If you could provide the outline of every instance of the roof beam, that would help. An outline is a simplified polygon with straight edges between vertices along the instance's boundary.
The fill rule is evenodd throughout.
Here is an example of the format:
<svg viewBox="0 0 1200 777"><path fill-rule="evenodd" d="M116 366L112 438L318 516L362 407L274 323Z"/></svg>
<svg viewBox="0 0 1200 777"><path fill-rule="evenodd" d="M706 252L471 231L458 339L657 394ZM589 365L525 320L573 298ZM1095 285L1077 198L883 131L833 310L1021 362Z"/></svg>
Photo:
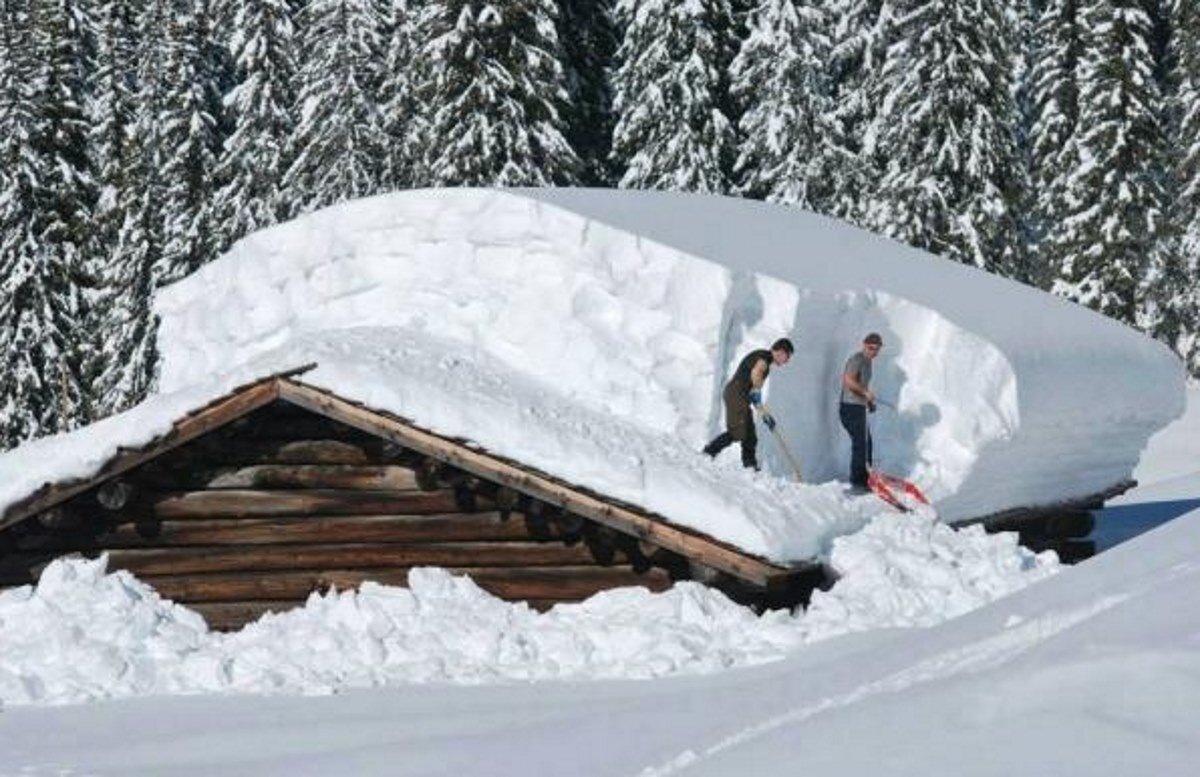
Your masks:
<svg viewBox="0 0 1200 777"><path fill-rule="evenodd" d="M287 379L279 379L280 399L412 449L480 477L512 488L542 501L558 506L624 533L675 552L760 587L771 588L785 583L798 571L772 564L699 532L668 523L665 519L613 504L542 474L420 429L405 421L342 399L328 392Z"/></svg>
<svg viewBox="0 0 1200 777"><path fill-rule="evenodd" d="M90 477L76 480L44 485L28 497L13 504L0 517L0 530L76 496L106 480L121 474L272 402L279 397L279 381L275 375L240 389L178 421L167 434L145 446L135 449L123 449Z"/></svg>

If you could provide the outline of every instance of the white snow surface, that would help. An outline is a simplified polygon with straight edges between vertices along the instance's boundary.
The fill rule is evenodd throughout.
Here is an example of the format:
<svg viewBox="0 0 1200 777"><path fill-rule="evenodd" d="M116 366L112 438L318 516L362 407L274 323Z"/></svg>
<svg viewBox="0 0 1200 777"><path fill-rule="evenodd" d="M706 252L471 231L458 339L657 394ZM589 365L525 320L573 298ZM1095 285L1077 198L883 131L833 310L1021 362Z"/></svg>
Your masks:
<svg viewBox="0 0 1200 777"><path fill-rule="evenodd" d="M1026 773L1192 777L1200 748L1200 508L1166 526L958 618L921 629L884 629L799 644L782 659L728 671L635 682L596 679L588 682L427 684L314 696L260 695L153 696L82 705L11 704L0 713L0 774L147 777L166 774L312 777L349 772L364 777L493 777L498 774L558 775L567 762L574 777L665 777L819 771L832 777L952 774L967 777L1003 777ZM1200 473L1139 488L1148 506L1184 491L1200 501ZM57 579L112 581L95 566L68 562L54 572ZM310 646L296 641L284 661L298 664ZM81 584L67 602L104 598ZM427 581L436 586L465 585L431 572ZM660 595L634 605L683 601ZM5 615L25 605L4 599ZM703 622L696 610L679 624ZM748 621L734 619L724 626L743 629ZM80 626L69 634L77 640L90 629ZM263 651L258 660L269 663L278 657ZM724 645L748 639L726 634ZM661 622L667 606L652 612ZM137 585L125 576L118 586Z"/></svg>
<svg viewBox="0 0 1200 777"><path fill-rule="evenodd" d="M1134 471L1134 478L1141 484L1151 484L1200 472L1200 383L1191 383L1187 388L1187 409L1182 417L1157 433L1148 441L1147 446Z"/></svg>
<svg viewBox="0 0 1200 777"><path fill-rule="evenodd" d="M1195 388L1185 417L1151 439L1136 472L1144 485L1114 501L1116 511L1157 513L1165 503L1188 511L1168 524L1069 569L1015 547L1011 536L952 530L929 514L863 516L865 529L830 542L829 558L843 578L804 613L753 615L708 589L686 584L661 594L621 589L540 615L489 597L466 580L435 569L415 570L408 590L378 586L314 597L301 609L263 619L234 635L208 633L198 615L165 601L127 572L108 573L101 561L62 560L48 566L38 585L0 593L0 775L316 775L492 777L497 774L561 774L566 763L574 777L665 777L813 771L832 777L950 774L978 777L1033 773L1191 777L1200 754L1200 508L1200 453ZM299 354L275 345L207 381L153 398L142 408L68 436L34 443L0 459L0 502L51 472L88 473L120 445L149 440L185 411ZM389 348L443 348L419 328L389 322L350 337L381 341L373 355L386 364ZM348 342L318 331L304 339L331 362L305 379L336 382L350 366L334 358ZM482 376L521 377L455 342L433 373L466 361ZM1132 386L1117 364L1096 365L1101 390ZM435 377L410 389L428 413L445 381ZM1029 339L1057 336L1026 309ZM719 461L742 488L762 481ZM944 310L967 321L970 315L956 298ZM1133 445L1128 429L1113 439Z"/></svg>
<svg viewBox="0 0 1200 777"><path fill-rule="evenodd" d="M978 526L957 531L926 515L879 517L859 534L835 540L830 562L844 575L829 592L818 592L806 612L771 611L759 616L701 584L681 583L661 594L634 587L603 592L582 603L558 605L545 614L491 597L467 578L429 567L411 571L406 589L366 583L360 589L312 596L303 608L265 616L234 634L209 633L200 615L166 600L126 571L107 573L105 560L60 559L47 566L37 585L0 592L0 702L7 704L57 704L133 696L233 692L322 694L354 688L422 683L484 683L558 679L644 678L706 673L780 660L800 645L851 632L890 627L928 626L968 611L1059 571L1053 553L1035 555L1017 546L1013 535L986 535Z"/></svg>
<svg viewBox="0 0 1200 777"><path fill-rule="evenodd" d="M769 398L783 434L796 450L809 483L846 477L849 443L836 418L841 365L869 330L881 331L887 346L876 363L874 389L897 406L873 417L877 464L918 481L947 521L1096 493L1128 478L1149 436L1183 411L1183 366L1165 347L1097 314L1045 294L927 254L831 220L780 206L712 196L604 190L454 190L408 191L335 206L248 236L223 257L158 295L163 392L195 384L311 333L362 327L403 327L441 338L449 356L477 359L485 355L557 396L560 405L609 417L677 449L676 460L697 449L724 423L719 390L742 355L789 334L799 347L792 364L772 372ZM580 484L601 489L609 479L641 477L633 449L608 463L593 462L600 477ZM726 505L700 498L667 516L687 523L703 512L720 515ZM495 449L518 460L541 429L534 413L526 434ZM786 476L790 469L764 430L760 444L769 471ZM808 549L831 536L818 531L788 545ZM388 405L387 409L433 427L415 408ZM547 429L567 453L575 441ZM789 556L777 544L766 551L776 558Z"/></svg>

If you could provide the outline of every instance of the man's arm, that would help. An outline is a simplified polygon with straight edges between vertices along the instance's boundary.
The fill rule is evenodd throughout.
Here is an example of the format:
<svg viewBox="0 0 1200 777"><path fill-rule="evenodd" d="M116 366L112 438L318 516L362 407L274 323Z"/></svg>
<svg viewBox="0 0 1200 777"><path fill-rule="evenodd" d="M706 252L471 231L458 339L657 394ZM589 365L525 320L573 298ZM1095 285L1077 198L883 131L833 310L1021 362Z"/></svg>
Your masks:
<svg viewBox="0 0 1200 777"><path fill-rule="evenodd" d="M859 382L855 373L851 372L844 372L842 378L842 384L845 389L855 395L860 397L870 405L873 405L875 399L873 393Z"/></svg>
<svg viewBox="0 0 1200 777"><path fill-rule="evenodd" d="M766 359L760 359L755 362L750 374L750 380L752 389L761 390L765 382L768 372L768 363Z"/></svg>

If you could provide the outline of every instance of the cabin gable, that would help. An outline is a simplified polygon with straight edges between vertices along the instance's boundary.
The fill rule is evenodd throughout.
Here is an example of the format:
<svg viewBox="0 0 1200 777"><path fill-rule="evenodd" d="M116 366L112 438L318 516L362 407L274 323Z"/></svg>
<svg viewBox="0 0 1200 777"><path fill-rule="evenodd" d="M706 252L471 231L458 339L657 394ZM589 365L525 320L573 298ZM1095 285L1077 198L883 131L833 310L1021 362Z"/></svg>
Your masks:
<svg viewBox="0 0 1200 777"><path fill-rule="evenodd" d="M353 587L367 580L403 586L412 567L438 566L467 575L495 595L543 609L615 587L633 585L661 591L680 579L699 579L747 602L790 605L804 598L821 576L818 568L785 569L755 558L716 540L474 448L280 375L246 386L179 421L170 434L142 449L121 452L89 480L48 485L0 517L0 587L32 583L48 561L66 554L108 555L110 569L128 569L167 597L201 612L215 629L237 628L265 612L294 608L312 592Z"/></svg>

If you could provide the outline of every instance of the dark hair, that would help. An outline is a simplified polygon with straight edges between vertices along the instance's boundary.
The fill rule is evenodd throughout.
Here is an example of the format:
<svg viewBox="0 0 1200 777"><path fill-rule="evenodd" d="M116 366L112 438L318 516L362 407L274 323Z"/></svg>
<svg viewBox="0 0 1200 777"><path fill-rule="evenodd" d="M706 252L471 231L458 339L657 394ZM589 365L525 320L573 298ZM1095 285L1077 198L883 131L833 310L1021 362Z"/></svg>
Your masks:
<svg viewBox="0 0 1200 777"><path fill-rule="evenodd" d="M871 332L864 338L863 343L873 345L882 346L883 342L881 336L875 332Z"/></svg>
<svg viewBox="0 0 1200 777"><path fill-rule="evenodd" d="M790 339L786 338L780 338L772 345L771 350L781 350L786 352L790 356L794 354L794 346Z"/></svg>

